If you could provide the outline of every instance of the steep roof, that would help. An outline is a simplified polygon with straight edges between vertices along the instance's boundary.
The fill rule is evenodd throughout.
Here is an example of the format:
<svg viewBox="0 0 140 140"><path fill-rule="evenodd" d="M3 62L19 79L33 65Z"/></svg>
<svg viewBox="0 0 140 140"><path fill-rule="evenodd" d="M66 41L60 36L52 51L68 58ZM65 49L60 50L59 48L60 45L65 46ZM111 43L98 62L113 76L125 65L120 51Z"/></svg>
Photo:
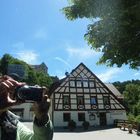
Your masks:
<svg viewBox="0 0 140 140"><path fill-rule="evenodd" d="M105 83L105 84L112 92L116 97L117 95L117 98L123 98L123 96L115 86L111 83Z"/></svg>

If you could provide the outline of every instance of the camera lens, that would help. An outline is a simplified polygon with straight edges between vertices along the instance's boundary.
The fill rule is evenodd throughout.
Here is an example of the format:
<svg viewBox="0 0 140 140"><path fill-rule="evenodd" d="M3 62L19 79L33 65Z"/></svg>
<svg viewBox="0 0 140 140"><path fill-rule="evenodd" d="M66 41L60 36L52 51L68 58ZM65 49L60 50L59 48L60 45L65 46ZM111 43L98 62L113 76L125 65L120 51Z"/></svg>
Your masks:
<svg viewBox="0 0 140 140"><path fill-rule="evenodd" d="M27 102L40 101L42 100L43 94L43 88L34 86L29 86L25 85L25 86L20 87L17 89L16 96L17 99L20 100Z"/></svg>

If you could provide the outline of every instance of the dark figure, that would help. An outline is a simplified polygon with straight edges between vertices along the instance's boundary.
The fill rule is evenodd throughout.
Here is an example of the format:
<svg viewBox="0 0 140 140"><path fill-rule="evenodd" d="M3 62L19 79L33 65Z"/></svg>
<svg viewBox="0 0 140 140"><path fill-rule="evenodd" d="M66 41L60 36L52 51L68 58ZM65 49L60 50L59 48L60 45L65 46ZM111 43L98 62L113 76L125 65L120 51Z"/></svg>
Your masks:
<svg viewBox="0 0 140 140"><path fill-rule="evenodd" d="M34 118L33 125L33 131L30 130L20 122L16 116L8 110L11 106L16 105L23 103L23 101L17 101L14 97L13 99L15 90L18 86L22 86L26 84L24 83L18 82L12 78L8 76L1 76L0 79L0 140L52 140L53 136L53 130L52 123L48 114L48 112L50 105L50 101L47 95L47 91L44 87L43 93L44 92L42 99L40 102L34 102L33 104L33 108L35 116Z"/></svg>

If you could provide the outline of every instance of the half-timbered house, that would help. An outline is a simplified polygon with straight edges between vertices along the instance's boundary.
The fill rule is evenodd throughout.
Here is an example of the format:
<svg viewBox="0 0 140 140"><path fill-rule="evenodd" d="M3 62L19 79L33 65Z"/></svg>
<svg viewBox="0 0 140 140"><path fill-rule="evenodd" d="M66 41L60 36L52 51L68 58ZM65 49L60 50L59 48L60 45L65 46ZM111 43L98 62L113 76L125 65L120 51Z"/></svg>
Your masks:
<svg viewBox="0 0 140 140"><path fill-rule="evenodd" d="M77 126L81 126L83 122L84 121L88 121L90 124L90 126L102 125L109 125L113 124L115 119L126 119L126 111L124 106L113 92L90 70L82 63L80 63L74 70L63 79L58 82L57 85L53 91L52 96L52 119L55 127L66 126L67 126L69 121L72 120L76 121Z"/></svg>

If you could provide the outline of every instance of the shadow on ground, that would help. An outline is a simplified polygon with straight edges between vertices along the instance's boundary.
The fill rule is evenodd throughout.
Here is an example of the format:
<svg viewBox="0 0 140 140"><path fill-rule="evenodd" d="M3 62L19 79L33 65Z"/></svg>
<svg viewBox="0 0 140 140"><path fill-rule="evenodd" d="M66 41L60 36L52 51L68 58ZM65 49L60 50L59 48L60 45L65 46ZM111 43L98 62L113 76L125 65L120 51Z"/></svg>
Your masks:
<svg viewBox="0 0 140 140"><path fill-rule="evenodd" d="M60 131L61 133L64 132L65 134L65 132L69 133L67 132L72 133L82 133L86 132L95 131L103 130L115 128L114 126L99 126L97 127L89 127L89 129L88 130L84 130L82 127L78 127L72 131L71 131L66 127L62 128L64 127L58 127L54 128L54 132L58 133L57 132L59 133Z"/></svg>

